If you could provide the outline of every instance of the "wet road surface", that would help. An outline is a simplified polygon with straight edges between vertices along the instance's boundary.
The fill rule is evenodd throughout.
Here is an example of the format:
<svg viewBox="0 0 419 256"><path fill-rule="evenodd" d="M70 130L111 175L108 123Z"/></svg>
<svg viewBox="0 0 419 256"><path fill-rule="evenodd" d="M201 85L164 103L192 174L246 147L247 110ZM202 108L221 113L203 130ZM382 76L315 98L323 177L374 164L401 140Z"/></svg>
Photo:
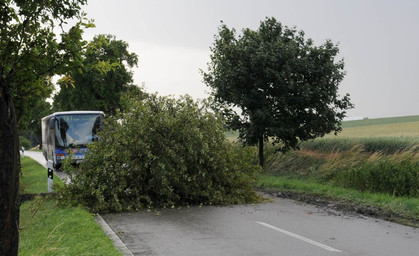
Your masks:
<svg viewBox="0 0 419 256"><path fill-rule="evenodd" d="M196 207L176 209L163 209L159 211L142 211L133 213L101 215L131 251L135 255L315 255L400 255L419 255L419 230L417 229L375 219L331 213L317 207L306 205L302 205L291 200L277 198L270 203L252 205L230 206L225 207L213 206Z"/></svg>

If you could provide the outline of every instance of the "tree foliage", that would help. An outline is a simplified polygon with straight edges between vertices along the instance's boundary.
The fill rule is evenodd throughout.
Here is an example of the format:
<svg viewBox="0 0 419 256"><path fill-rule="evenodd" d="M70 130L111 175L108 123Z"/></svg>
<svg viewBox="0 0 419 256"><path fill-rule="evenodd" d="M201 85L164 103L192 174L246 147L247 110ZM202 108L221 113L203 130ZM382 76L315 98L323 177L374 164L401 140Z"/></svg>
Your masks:
<svg viewBox="0 0 419 256"><path fill-rule="evenodd" d="M38 146L42 147L42 142L41 119L47 115L51 114L52 107L49 102L42 98L38 98L36 99L28 100L30 103L25 109L21 118L19 119L18 124L19 134L30 140L31 144L31 147Z"/></svg>
<svg viewBox="0 0 419 256"><path fill-rule="evenodd" d="M14 103L15 103L16 113L18 122L18 126L19 134L23 137L30 140L31 144L31 147L38 145L42 146L41 139L41 118L51 113L52 105L46 100L51 96L53 89L53 85L51 79L46 76L43 82L44 86L42 90L37 93L26 95L16 95Z"/></svg>
<svg viewBox="0 0 419 256"><path fill-rule="evenodd" d="M236 36L236 31L221 24L212 49L211 61L208 65L208 72L203 72L204 81L212 90L212 94L218 104L217 109L222 110L228 121L230 128L239 131L241 140L245 143L253 145L259 143L259 154L261 166L263 163L263 142L271 138L280 145L280 150L287 151L291 148L296 148L299 141L309 140L326 134L332 131L339 132L341 122L345 114L345 110L352 106L347 95L341 98L338 94L338 87L344 76L344 60L335 61L339 48L328 39L322 46L314 46L312 39L304 39L304 32L284 26L273 18L268 18L261 22L258 30L244 29L241 35Z"/></svg>
<svg viewBox="0 0 419 256"><path fill-rule="evenodd" d="M72 174L72 183L66 186L66 195L79 203L83 203L94 211L105 212L116 212L133 210L144 207L159 207L192 204L224 204L250 202L256 199L253 187L258 166L251 163L254 155L246 149L235 147L226 141L222 120L208 110L207 105L195 102L188 96L177 99L161 97L151 95L142 100L137 97L125 99L124 110L113 117L108 117L104 128L99 134L100 140L89 146L89 151L83 163L77 168L65 164L64 168Z"/></svg>
<svg viewBox="0 0 419 256"><path fill-rule="evenodd" d="M45 100L50 97L53 91L54 85L53 87L52 79L47 75L40 79L40 80L36 87L32 88L27 88L27 92L18 91L20 92L15 92L14 101L18 123L18 130L25 130L32 127L31 122L32 124L35 118L42 118L41 114L44 114L46 109L50 110L51 105Z"/></svg>
<svg viewBox="0 0 419 256"><path fill-rule="evenodd" d="M133 82L131 68L137 65L138 61L137 54L128 52L128 43L120 40L116 40L114 36L108 35L97 35L87 47L81 68L77 67L70 72L71 86L66 76L60 80L60 90L54 98L54 106L55 110L65 111L74 110L99 110L103 111L107 114L113 114L121 107L120 100L121 96ZM108 66L112 67L109 71L105 68ZM100 65L106 64L104 70Z"/></svg>
<svg viewBox="0 0 419 256"><path fill-rule="evenodd" d="M37 97L43 97L49 89L44 81L56 73L64 73L68 67L79 64L81 59L79 53L86 43L82 39L83 28L93 26L90 22L83 17L79 6L86 4L86 0L39 0L35 1L15 0L5 0L0 2L0 162L0 255L17 255L18 249L19 201L19 171L18 132L17 128L18 118L15 109L15 102L20 109L24 110L25 101ZM65 22L71 19L75 19L75 25L67 30L63 29ZM56 37L56 29L61 29L61 38ZM17 113L22 116L23 111Z"/></svg>

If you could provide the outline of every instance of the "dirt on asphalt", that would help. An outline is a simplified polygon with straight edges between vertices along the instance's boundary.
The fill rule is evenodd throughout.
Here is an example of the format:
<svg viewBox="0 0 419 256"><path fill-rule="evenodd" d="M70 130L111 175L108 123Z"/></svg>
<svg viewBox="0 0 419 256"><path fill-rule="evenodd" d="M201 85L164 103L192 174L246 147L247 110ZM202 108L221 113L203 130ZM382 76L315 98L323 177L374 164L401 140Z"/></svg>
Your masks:
<svg viewBox="0 0 419 256"><path fill-rule="evenodd" d="M285 191L270 189L264 189L258 191L271 197L276 197L290 199L303 203L313 205L320 207L330 214L339 215L342 213L359 217L368 217L381 219L401 224L419 228L419 219L404 215L398 212L388 209L381 208L349 201L350 200L341 200L334 198L327 197L319 195L298 192L290 191Z"/></svg>

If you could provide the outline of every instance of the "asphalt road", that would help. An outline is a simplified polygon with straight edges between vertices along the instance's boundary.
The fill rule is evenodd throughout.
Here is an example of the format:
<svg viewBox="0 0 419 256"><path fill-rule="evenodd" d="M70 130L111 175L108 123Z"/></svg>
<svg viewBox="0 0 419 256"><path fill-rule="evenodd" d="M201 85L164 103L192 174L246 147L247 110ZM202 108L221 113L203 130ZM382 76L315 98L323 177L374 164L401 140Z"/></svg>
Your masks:
<svg viewBox="0 0 419 256"><path fill-rule="evenodd" d="M361 216L352 216L285 199L273 198L271 202L258 205L214 206L153 210L143 210L135 213L107 214L101 216L134 255L243 255L290 255L294 256L303 255L341 255L414 256L419 255L419 229Z"/></svg>
<svg viewBox="0 0 419 256"><path fill-rule="evenodd" d="M295 201L276 198L270 203L220 207L214 206L173 209L164 209L160 211L143 211L130 213L101 215L114 230L134 255L288 255L370 255L385 256L404 255L408 256L419 255L419 230L417 229L379 220L357 216L349 216L308 205L303 205Z"/></svg>

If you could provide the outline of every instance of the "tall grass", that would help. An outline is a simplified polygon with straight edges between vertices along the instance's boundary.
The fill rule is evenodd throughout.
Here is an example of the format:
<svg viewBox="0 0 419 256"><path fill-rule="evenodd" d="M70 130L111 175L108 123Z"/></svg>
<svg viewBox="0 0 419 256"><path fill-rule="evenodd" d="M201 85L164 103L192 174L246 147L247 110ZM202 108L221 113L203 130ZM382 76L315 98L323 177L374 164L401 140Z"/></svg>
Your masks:
<svg viewBox="0 0 419 256"><path fill-rule="evenodd" d="M276 153L268 159L265 170L268 174L279 176L283 175L324 182L344 187L365 191L385 193L394 196L402 196L419 197L419 141L415 139L399 138L370 138L364 139L347 138L343 139L320 139L302 143L300 151L293 151L287 154Z"/></svg>
<svg viewBox="0 0 419 256"><path fill-rule="evenodd" d="M388 159L383 159L373 162L367 162L357 168L344 171L339 173L335 179L337 183L347 187L354 188L363 191L369 191L389 194L395 196L400 196L419 197L419 166L417 161L409 160L405 160L400 163L393 162Z"/></svg>
<svg viewBox="0 0 419 256"><path fill-rule="evenodd" d="M394 154L394 153L412 150L414 148L419 148L419 138L405 137L376 137L374 138L324 138L303 142L301 143L301 147L303 148L327 153L339 151L340 152L346 152L351 150L355 147L360 147L364 152L369 153L374 153L378 152L386 154Z"/></svg>

